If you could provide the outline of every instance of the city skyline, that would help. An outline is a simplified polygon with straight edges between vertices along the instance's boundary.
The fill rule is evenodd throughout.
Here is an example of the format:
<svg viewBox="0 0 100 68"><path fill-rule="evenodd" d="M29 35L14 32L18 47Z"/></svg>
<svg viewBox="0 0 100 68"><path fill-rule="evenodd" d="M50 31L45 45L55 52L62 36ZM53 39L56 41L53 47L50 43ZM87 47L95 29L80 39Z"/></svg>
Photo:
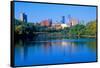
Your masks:
<svg viewBox="0 0 100 68"><path fill-rule="evenodd" d="M84 21L86 23L92 20L96 20L96 7L84 6L79 6L65 5L58 5L60 4L57 5L53 4L49 4L35 3L26 3L22 2L24 3L20 2L15 2L15 11L14 9L15 13L15 17L16 19L20 19L20 13L24 13L27 14L28 22L33 22L34 23L44 21L42 20L52 19L53 23L56 22L61 22L62 18L62 16L65 16L65 22L67 23L69 21L68 16L70 15L75 18L79 20L80 21Z"/></svg>

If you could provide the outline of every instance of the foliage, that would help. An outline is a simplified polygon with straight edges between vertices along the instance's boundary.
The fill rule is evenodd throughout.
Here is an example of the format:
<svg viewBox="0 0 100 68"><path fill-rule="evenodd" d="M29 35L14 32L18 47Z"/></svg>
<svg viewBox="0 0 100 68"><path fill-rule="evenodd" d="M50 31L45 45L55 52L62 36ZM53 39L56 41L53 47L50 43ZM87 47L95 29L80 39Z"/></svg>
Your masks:
<svg viewBox="0 0 100 68"><path fill-rule="evenodd" d="M46 27L44 26L40 26L39 22L38 24L32 23L25 23L19 20L15 19L15 34L20 35L31 35L36 32L49 32L56 33L54 32L58 33L56 32L60 33L59 32L63 34L64 34L68 35L66 34L73 35L79 35L77 36L83 35L87 35L96 36L96 21L92 21L88 23L85 25L81 24L77 24L77 25L71 27L67 27L63 29L56 30L55 28Z"/></svg>
<svg viewBox="0 0 100 68"><path fill-rule="evenodd" d="M80 35L85 27L84 25L78 24L74 26L69 29L69 34L76 35Z"/></svg>
<svg viewBox="0 0 100 68"><path fill-rule="evenodd" d="M83 34L88 35L96 35L97 26L96 25L96 21L92 21L88 23L87 23L85 28L83 32Z"/></svg>

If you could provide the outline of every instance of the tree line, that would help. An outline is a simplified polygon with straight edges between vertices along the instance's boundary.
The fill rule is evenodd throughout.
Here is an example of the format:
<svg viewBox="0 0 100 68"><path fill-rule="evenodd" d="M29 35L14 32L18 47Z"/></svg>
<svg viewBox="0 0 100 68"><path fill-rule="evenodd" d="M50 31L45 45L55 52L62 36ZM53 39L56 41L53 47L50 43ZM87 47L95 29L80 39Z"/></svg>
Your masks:
<svg viewBox="0 0 100 68"><path fill-rule="evenodd" d="M78 36L82 36L86 37L84 36L89 37L96 37L97 29L96 20L88 22L86 25L82 24L78 24L74 26L70 27L65 27L67 28L57 30L53 28L53 29L43 26L41 26L37 23L33 24L35 23L28 23L30 22L26 23L25 23L19 20L15 19L14 22L14 32L16 36L21 36L22 37L27 35L27 36L31 37L35 35L34 33L37 32L44 32L53 33L57 33L58 32L63 34L63 33L67 35L74 35Z"/></svg>

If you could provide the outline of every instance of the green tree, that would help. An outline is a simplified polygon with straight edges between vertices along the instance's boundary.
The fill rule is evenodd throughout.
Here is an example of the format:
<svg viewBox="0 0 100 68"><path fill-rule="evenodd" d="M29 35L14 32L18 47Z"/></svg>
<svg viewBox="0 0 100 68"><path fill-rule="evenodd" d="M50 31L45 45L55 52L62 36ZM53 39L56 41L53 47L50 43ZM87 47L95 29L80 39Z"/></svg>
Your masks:
<svg viewBox="0 0 100 68"><path fill-rule="evenodd" d="M85 26L81 24L78 24L70 28L68 33L72 35L78 35L82 34L82 30L86 27Z"/></svg>
<svg viewBox="0 0 100 68"><path fill-rule="evenodd" d="M88 23L87 23L85 28L83 32L83 34L88 35L96 35L97 29L96 21L92 21Z"/></svg>

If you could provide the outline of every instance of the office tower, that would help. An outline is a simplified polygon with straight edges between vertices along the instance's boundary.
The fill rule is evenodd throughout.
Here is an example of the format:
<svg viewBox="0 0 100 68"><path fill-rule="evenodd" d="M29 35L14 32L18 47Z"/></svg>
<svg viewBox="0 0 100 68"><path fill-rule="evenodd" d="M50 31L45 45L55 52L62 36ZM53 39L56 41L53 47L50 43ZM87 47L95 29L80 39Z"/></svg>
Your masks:
<svg viewBox="0 0 100 68"><path fill-rule="evenodd" d="M20 16L20 20L26 23L27 23L27 15L25 13L21 13Z"/></svg>

